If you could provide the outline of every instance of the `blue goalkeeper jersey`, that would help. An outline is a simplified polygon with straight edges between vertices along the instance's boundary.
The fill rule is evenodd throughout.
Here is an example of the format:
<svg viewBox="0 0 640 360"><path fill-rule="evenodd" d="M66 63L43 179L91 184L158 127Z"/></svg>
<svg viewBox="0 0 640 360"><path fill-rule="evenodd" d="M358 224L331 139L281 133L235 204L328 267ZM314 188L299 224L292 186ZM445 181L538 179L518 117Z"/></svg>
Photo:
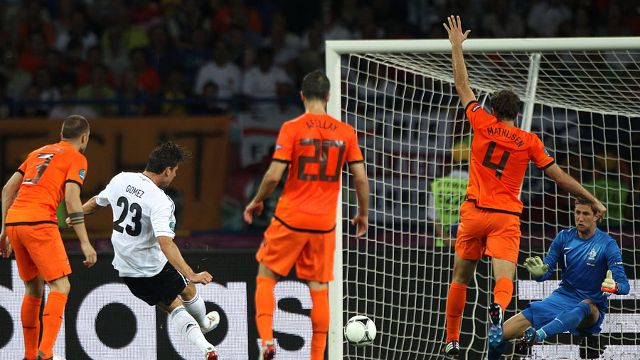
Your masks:
<svg viewBox="0 0 640 360"><path fill-rule="evenodd" d="M597 229L593 236L587 239L580 238L576 228L570 228L560 232L553 241L544 261L549 267L547 272L536 280L545 281L554 273L557 264L561 272L561 282L558 291L563 291L576 295L582 299L592 300L602 311L608 307L608 297L601 291L601 285L606 276L607 270L611 270L614 279L618 285L617 294L624 295L628 294L630 289L629 283L624 270L620 249L615 241L606 233Z"/></svg>

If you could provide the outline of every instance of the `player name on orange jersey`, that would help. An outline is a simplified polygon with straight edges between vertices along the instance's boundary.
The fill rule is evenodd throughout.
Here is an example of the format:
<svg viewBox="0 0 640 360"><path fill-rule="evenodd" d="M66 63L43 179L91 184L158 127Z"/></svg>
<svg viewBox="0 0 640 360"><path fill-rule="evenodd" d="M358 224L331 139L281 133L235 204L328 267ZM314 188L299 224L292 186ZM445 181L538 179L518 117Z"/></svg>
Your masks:
<svg viewBox="0 0 640 360"><path fill-rule="evenodd" d="M306 125L309 129L314 128L318 128L328 130L335 131L340 127L336 123L326 119L306 119L305 121Z"/></svg>
<svg viewBox="0 0 640 360"><path fill-rule="evenodd" d="M500 136L504 137L514 142L516 146L521 147L525 144L524 140L517 134L512 132L507 129L500 127L492 127L494 126L486 128L489 135L493 135Z"/></svg>

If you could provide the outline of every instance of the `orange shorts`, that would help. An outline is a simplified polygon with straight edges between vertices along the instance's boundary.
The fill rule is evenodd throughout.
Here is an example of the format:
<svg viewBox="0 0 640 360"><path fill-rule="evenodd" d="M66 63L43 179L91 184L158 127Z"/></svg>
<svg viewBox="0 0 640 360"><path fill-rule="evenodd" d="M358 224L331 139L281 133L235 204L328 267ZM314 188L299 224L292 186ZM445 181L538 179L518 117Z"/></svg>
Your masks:
<svg viewBox="0 0 640 360"><path fill-rule="evenodd" d="M477 260L481 258L483 254L495 258L510 261L517 264L519 249L521 232L520 227L520 218L516 215L484 210L478 209L473 202L465 201L462 205L460 210L461 214L461 219L457 234L457 239L455 245L455 250L458 255L464 259L473 260Z"/></svg>
<svg viewBox="0 0 640 360"><path fill-rule="evenodd" d="M270 224L264 234L264 239L256 255L258 261L279 275L287 276L295 263L297 278L311 281L326 282L333 280L333 272L335 241L335 231L324 233L303 232L291 230L276 219L272 219Z"/></svg>
<svg viewBox="0 0 640 360"><path fill-rule="evenodd" d="M7 226L7 234L14 252L20 277L24 281L28 281L33 279L38 275L42 276L44 280L48 282L62 277L71 274L71 268L61 236L56 224L48 224Z"/></svg>

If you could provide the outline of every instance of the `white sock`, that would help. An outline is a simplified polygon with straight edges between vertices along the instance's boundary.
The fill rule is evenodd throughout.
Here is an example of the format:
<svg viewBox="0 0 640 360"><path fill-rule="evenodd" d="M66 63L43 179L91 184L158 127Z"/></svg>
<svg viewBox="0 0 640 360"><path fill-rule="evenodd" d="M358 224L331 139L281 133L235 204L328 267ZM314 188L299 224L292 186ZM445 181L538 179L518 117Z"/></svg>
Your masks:
<svg viewBox="0 0 640 360"><path fill-rule="evenodd" d="M183 304L188 313L197 321L201 328L208 328L210 325L210 320L206 316L206 308L204 300L196 293L195 297L188 301L183 301Z"/></svg>
<svg viewBox="0 0 640 360"><path fill-rule="evenodd" d="M181 333L185 336L185 338L195 345L204 353L213 348L213 345L208 342L202 333L199 326L195 320L186 310L184 306L179 306L173 310L169 316L169 322Z"/></svg>

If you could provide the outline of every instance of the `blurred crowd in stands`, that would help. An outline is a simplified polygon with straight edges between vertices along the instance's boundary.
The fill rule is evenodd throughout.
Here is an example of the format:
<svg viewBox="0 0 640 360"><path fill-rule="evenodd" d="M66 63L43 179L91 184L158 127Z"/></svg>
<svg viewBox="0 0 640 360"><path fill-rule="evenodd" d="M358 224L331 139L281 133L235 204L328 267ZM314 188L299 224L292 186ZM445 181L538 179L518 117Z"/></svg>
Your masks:
<svg viewBox="0 0 640 360"><path fill-rule="evenodd" d="M90 117L107 116L214 114L245 109L259 103L256 99L297 101L296 94L301 75L313 69L324 68L324 39L387 39L444 38L441 22L449 14L460 14L475 38L583 36L627 36L640 34L640 5L637 1L614 0L414 0L402 1L380 0L324 0L318 1L262 0L1 0L0 8L0 116L61 117L71 113L81 113Z"/></svg>

